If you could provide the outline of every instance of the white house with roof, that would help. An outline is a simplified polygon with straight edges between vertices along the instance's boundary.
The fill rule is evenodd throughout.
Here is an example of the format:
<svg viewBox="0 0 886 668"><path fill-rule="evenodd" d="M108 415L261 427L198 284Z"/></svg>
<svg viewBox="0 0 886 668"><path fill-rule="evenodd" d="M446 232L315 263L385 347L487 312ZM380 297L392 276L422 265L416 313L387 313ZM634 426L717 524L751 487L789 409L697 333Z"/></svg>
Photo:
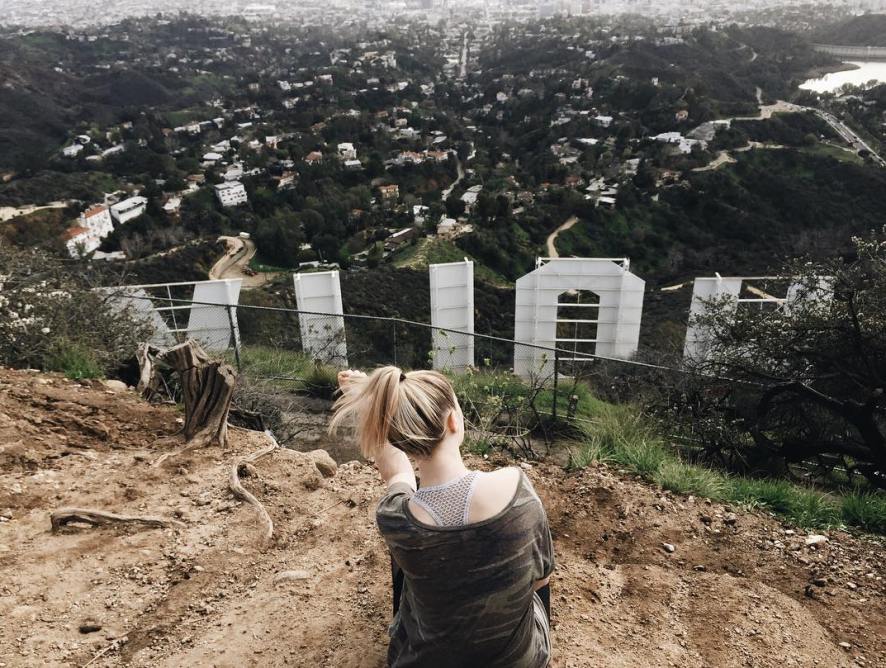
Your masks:
<svg viewBox="0 0 886 668"><path fill-rule="evenodd" d="M75 143L62 149L62 153L64 157L69 158L74 158L78 156L84 149L83 145Z"/></svg>
<svg viewBox="0 0 886 668"><path fill-rule="evenodd" d="M352 143L348 142L349 143L339 143L337 148L340 159L344 161L353 160L357 160L357 153L356 149Z"/></svg>
<svg viewBox="0 0 886 668"><path fill-rule="evenodd" d="M89 253L95 251L101 244L102 240L112 232L114 228L112 218L108 207L101 205L96 205L83 212L78 221L78 225L68 229L63 237L67 251L71 257L78 257L81 253Z"/></svg>
<svg viewBox="0 0 886 668"><path fill-rule="evenodd" d="M145 213L148 201L145 197L139 196L134 196L111 206L110 211L112 218L119 224L123 224Z"/></svg>
<svg viewBox="0 0 886 668"><path fill-rule="evenodd" d="M215 192L218 199L222 206L227 207L232 207L241 205L247 203L248 198L244 185L238 181L230 181L215 185Z"/></svg>
<svg viewBox="0 0 886 668"><path fill-rule="evenodd" d="M476 203L482 189L482 185L476 185L471 187L462 195L461 200L464 202L466 211L470 212Z"/></svg>
<svg viewBox="0 0 886 668"><path fill-rule="evenodd" d="M706 148L706 142L700 140L692 139L685 137L679 132L666 132L652 137L656 141L666 143L675 147L680 154L690 154L694 146L699 145L702 149Z"/></svg>

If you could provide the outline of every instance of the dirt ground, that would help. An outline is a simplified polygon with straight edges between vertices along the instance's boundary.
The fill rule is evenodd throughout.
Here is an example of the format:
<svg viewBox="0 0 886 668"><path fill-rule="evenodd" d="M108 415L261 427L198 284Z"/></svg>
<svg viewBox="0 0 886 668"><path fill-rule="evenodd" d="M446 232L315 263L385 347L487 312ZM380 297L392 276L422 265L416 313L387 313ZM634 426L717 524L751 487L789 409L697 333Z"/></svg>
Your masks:
<svg viewBox="0 0 886 668"><path fill-rule="evenodd" d="M374 504L383 491L372 468L356 462L341 464L333 477L324 477L310 454L279 450L257 461L243 483L266 507L274 522L273 540L264 548L255 508L233 498L226 484L235 461L268 445L265 435L233 428L228 450L204 449L155 464L158 456L181 446L173 437L179 417L174 408L147 406L131 393L35 373L0 371L0 645L0 666L288 666L371 667L384 665L390 604L388 557L373 525ZM526 469L548 508L559 561L551 589L556 666L650 667L886 666L886 617L883 544L834 530L826 543L807 547L805 534L773 519L662 492L603 466L569 474L549 463ZM66 505L179 520L181 527L155 528L132 525L50 531L50 512ZM501 462L473 460L481 468Z"/></svg>

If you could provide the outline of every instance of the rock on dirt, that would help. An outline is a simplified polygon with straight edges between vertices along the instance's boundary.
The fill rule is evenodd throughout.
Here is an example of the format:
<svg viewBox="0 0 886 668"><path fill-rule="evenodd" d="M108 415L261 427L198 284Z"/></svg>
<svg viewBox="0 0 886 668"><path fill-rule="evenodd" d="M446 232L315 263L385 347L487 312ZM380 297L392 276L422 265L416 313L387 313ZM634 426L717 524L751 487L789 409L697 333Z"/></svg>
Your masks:
<svg viewBox="0 0 886 668"><path fill-rule="evenodd" d="M124 382L113 379L102 381L102 384L108 389L115 392L124 392L128 390L128 386Z"/></svg>
<svg viewBox="0 0 886 668"><path fill-rule="evenodd" d="M310 573L306 570L289 570L280 572L275 575L273 580L275 584L297 581L306 580L310 578Z"/></svg>

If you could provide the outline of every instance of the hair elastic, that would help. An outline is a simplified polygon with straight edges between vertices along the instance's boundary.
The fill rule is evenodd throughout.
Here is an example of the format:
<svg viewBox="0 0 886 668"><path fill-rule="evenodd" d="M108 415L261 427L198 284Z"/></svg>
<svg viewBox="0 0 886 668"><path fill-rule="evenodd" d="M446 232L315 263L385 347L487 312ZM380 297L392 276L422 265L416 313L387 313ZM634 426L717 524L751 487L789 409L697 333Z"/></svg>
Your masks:
<svg viewBox="0 0 886 668"><path fill-rule="evenodd" d="M401 382L405 381L407 377L405 373L401 369L400 378L400 382Z"/></svg>

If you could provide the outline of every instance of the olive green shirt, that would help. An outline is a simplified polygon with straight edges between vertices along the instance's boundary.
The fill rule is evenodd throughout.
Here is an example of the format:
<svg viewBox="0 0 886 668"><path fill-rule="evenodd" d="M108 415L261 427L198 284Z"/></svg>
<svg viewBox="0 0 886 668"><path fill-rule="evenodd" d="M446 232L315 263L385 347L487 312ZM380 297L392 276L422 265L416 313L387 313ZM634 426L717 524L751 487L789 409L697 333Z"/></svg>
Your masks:
<svg viewBox="0 0 886 668"><path fill-rule="evenodd" d="M394 559L404 573L404 587L398 613L390 627L389 665L395 668L422 667L544 668L550 660L550 642L548 621L540 600L533 590L534 582L549 577L554 567L553 545L545 511L528 478L522 473L513 499L499 514L480 522L454 527L431 526L416 519L409 510L410 486L401 483L392 485L377 508L377 523Z"/></svg>

